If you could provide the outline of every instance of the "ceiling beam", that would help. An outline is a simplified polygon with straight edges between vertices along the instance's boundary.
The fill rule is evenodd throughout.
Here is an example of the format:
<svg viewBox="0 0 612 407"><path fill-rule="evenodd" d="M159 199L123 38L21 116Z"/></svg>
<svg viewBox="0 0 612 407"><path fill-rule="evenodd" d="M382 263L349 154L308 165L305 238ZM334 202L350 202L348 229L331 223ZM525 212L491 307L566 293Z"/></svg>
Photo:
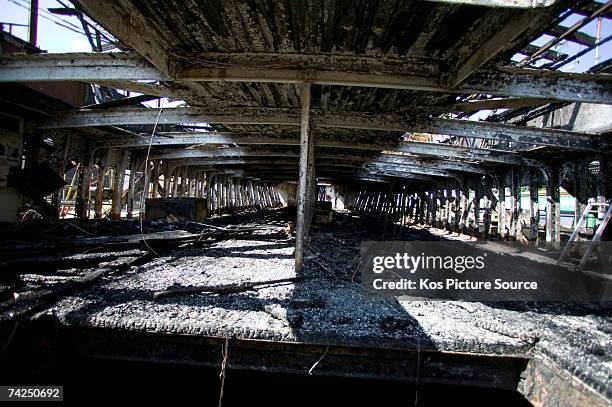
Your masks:
<svg viewBox="0 0 612 407"><path fill-rule="evenodd" d="M155 67L140 56L134 53L70 53L64 54L43 53L39 54L24 54L2 55L0 59L0 81L6 82L27 81L83 81L120 80L124 81L135 80L162 80L166 77Z"/></svg>
<svg viewBox="0 0 612 407"><path fill-rule="evenodd" d="M275 53L198 53L183 58L189 62L179 60L175 79L186 86L188 81L224 81L294 83L308 81L316 85L356 86L428 91L463 94L484 93L500 96L540 98L561 101L575 101L612 104L611 75L597 74L574 74L541 70L513 69L479 70L466 82L455 88L441 86L439 78L444 70L437 63L423 59L384 59L369 57L289 54ZM25 81L80 80L156 95L172 93L172 87L139 82L135 80L164 80L169 84L167 76L157 70L141 57L133 53L116 53L102 54L83 53L79 54L45 54L0 56L0 81ZM183 91L175 97L183 98L188 95Z"/></svg>
<svg viewBox="0 0 612 407"><path fill-rule="evenodd" d="M159 99L159 96L146 95L142 95L130 97L125 97L118 99L108 101L89 105L80 107L82 109L100 109L117 108L122 107L139 105L142 103L147 102L153 100Z"/></svg>
<svg viewBox="0 0 612 407"><path fill-rule="evenodd" d="M477 100L466 101L457 103L449 107L448 111L459 112L463 112L467 113L471 112L475 112L483 110L510 109L532 106L538 106L548 104L555 101L552 99L547 99L523 97L519 97L517 98L496 98Z"/></svg>
<svg viewBox="0 0 612 407"><path fill-rule="evenodd" d="M594 37L582 32L576 30L572 32L564 37L567 41L573 42L590 48L595 46L597 39ZM570 27L559 25L557 25L546 31L546 34L550 35L554 37L559 37L563 35L570 30Z"/></svg>
<svg viewBox="0 0 612 407"><path fill-rule="evenodd" d="M498 67L494 70L480 70L474 73L462 83L461 87L471 89L473 93L487 93L508 96L538 98L560 101L570 101L590 103L612 104L612 75L608 74L573 73L522 68ZM495 93L489 90L496 89Z"/></svg>
<svg viewBox="0 0 612 407"><path fill-rule="evenodd" d="M451 57L450 67L442 76L442 82L449 88L457 87L467 78L485 64L502 54L518 46L520 42L541 31L562 10L562 6L557 6L531 10L508 10L502 11L493 9L487 12L477 30L472 30L460 39Z"/></svg>
<svg viewBox="0 0 612 407"><path fill-rule="evenodd" d="M223 113L210 113L210 109L191 107L189 108L165 108L159 115L159 109L109 109L101 111L93 110L85 110L63 113L44 123L39 127L48 129L57 128L89 127L96 126L154 124L205 123L246 124L289 125L295 126L299 125L299 109L285 108L226 108Z"/></svg>
<svg viewBox="0 0 612 407"><path fill-rule="evenodd" d="M478 165L457 161L451 161L438 157L434 160L420 160L414 157L406 156L400 156L392 153L399 153L409 151L425 151L429 153L436 152L444 153L446 150L435 145L428 149L427 143L417 143L409 141L403 141L392 143L343 141L343 137L336 137L332 140L318 136L315 140L315 146L322 147L378 151L385 150L378 158L381 162L410 163L416 165L437 167L445 169L475 173L485 174L489 171ZM227 144L252 145L299 146L299 139L295 137L267 137L256 134L236 134L211 132L195 136L191 133L181 133L171 136L153 138L152 147L169 146L222 145ZM140 139L124 143L109 141L100 146L121 148L148 147L150 140Z"/></svg>
<svg viewBox="0 0 612 407"><path fill-rule="evenodd" d="M123 44L137 51L166 76L171 76L174 72L174 66L164 45L165 40L150 21L131 1L121 0L109 2L96 0L73 0L75 6L93 19L119 40Z"/></svg>
<svg viewBox="0 0 612 407"><path fill-rule="evenodd" d="M383 154L374 157L352 156L341 158L337 156L321 154L316 157L320 160L317 165L343 167L362 167L368 164L385 166L393 168L400 168L411 169L418 168L434 170L442 170L490 175L491 171L478 165L442 160L426 160L408 156ZM247 153L238 156L240 160L223 160L215 157L197 159L197 162L205 162L208 164L222 167L233 166L245 166L260 165L275 168L279 165L289 164L297 167L297 161L295 157L287 156L284 160L274 159L263 159L259 156L252 157ZM180 159L173 162L173 166L181 164L184 160Z"/></svg>
<svg viewBox="0 0 612 407"><path fill-rule="evenodd" d="M373 176L385 176L416 179L423 180L430 180L434 177L443 178L456 178L456 176L444 171L417 168L413 169L407 169L379 166L374 166L351 169L350 168L340 169L325 169L325 165L321 166L317 165L317 178L333 175L340 174L339 178ZM272 168L259 170L246 168L244 169L226 170L242 176L249 176L284 179L291 178L297 180L299 173L299 169L296 165L294 169L276 169ZM212 168L211 164L203 163L197 164L190 164L189 168L195 167L204 168Z"/></svg>
<svg viewBox="0 0 612 407"><path fill-rule="evenodd" d="M440 3L457 4L489 7L510 8L530 8L549 7L559 0L427 0Z"/></svg>
<svg viewBox="0 0 612 407"><path fill-rule="evenodd" d="M500 96L541 98L562 101L579 101L597 103L612 103L611 75L557 73L555 78L546 77L547 70L511 70L472 69L469 74L479 72L481 80L476 79L450 87L440 79L447 70L431 60L423 59L395 59L366 57L269 53L198 53L186 55L185 63L179 64L177 78L184 80L207 81L268 82L298 83L305 80L317 85L374 87L464 94L485 93ZM516 81L515 75L521 75L520 81ZM529 81L529 86L524 86L525 81Z"/></svg>
<svg viewBox="0 0 612 407"><path fill-rule="evenodd" d="M531 128L520 126L462 120L433 118L433 119L412 118L401 114L340 111L321 111L312 109L312 120L314 127L321 127L406 132L417 132L484 139L496 141L505 141L530 145L538 145L589 151L599 151L602 147L601 138L597 135L552 129ZM249 124L299 126L300 109L287 108L228 108L219 114L210 113L206 108L190 108L171 108L160 111L156 109L130 109L84 110L60 114L40 124L40 128L49 129L79 127L146 124L210 123L230 125Z"/></svg>
<svg viewBox="0 0 612 407"><path fill-rule="evenodd" d="M461 160L511 165L520 165L539 166L538 162L520 156L516 154L502 152L493 150L436 143L428 143L407 141L399 143L390 151L383 152L382 154L399 160L407 154L435 157L446 157ZM237 157L248 156L263 157L267 156L278 157L299 157L298 153L291 148L281 149L261 150L255 151L243 148L225 148L227 149L191 150L177 150L154 153L151 159L179 159ZM365 161L375 159L376 155L364 153L358 153L354 151L341 153L334 150L334 154L327 156L323 154L317 153L317 159L327 158L332 159L360 159ZM326 144L324 148L354 148L355 143L351 143L350 147L343 143Z"/></svg>

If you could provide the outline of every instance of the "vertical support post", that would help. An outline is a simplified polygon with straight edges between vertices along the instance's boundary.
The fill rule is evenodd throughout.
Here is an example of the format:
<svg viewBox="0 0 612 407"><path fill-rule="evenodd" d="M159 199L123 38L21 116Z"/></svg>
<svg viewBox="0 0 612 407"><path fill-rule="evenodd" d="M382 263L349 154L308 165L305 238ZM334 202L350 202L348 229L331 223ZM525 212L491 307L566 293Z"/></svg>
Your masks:
<svg viewBox="0 0 612 407"><path fill-rule="evenodd" d="M476 176L472 177L474 185L474 198L473 202L474 210L474 226L473 230L474 236L478 237L478 236L481 231L481 215L480 213L482 193L482 183L480 179Z"/></svg>
<svg viewBox="0 0 612 407"><path fill-rule="evenodd" d="M165 164L164 175L164 184L163 197L165 198L169 198L170 196L171 190L170 192L171 183L170 185L171 179L171 174L170 169L168 163Z"/></svg>
<svg viewBox="0 0 612 407"><path fill-rule="evenodd" d="M461 186L459 182L455 189L455 195L453 204L452 209L453 213L452 232L459 234L460 232L461 210L461 201L462 191Z"/></svg>
<svg viewBox="0 0 612 407"><path fill-rule="evenodd" d="M538 193L539 185L539 175L536 169L531 168L529 174L529 188L530 198L529 213L530 219L530 240L535 242L536 247L538 243L539 225L539 198Z"/></svg>
<svg viewBox="0 0 612 407"><path fill-rule="evenodd" d="M503 171L498 174L498 231L499 239L502 240L506 239L507 236L506 231L507 218L506 203L506 195L507 175L507 171Z"/></svg>
<svg viewBox="0 0 612 407"><path fill-rule="evenodd" d="M88 157L85 157L78 169L78 190L75 202L75 216L80 219L88 219L89 203L89 186L90 182L89 178L90 174L90 170L89 161Z"/></svg>
<svg viewBox="0 0 612 407"><path fill-rule="evenodd" d="M151 182L152 182L152 198L157 198L159 187L159 178L161 174L161 161L159 160L154 162L154 170L153 170Z"/></svg>
<svg viewBox="0 0 612 407"><path fill-rule="evenodd" d="M146 199L149 198L150 185L151 175L151 161L145 161L144 162L142 180L143 180L142 185L142 189L139 210L139 218L144 219L146 208Z"/></svg>
<svg viewBox="0 0 612 407"><path fill-rule="evenodd" d="M300 153L298 190L296 238L295 259L295 268L296 272L301 272L303 267L303 260L304 248L309 228L309 224L312 214L307 212L312 211L312 204L308 201L312 201L312 186L314 166L314 139L310 131L310 117L311 83L303 83L300 85L301 105L302 105L301 114Z"/></svg>
<svg viewBox="0 0 612 407"><path fill-rule="evenodd" d="M552 244L553 248L558 248L560 240L560 202L559 179L559 169L556 167L552 167L548 169L547 192L547 203L546 226L546 241L548 245Z"/></svg>
<svg viewBox="0 0 612 407"><path fill-rule="evenodd" d="M123 197L123 188L124 184L125 170L127 166L129 158L129 151L125 149L122 153L121 157L116 164L116 169L115 173L114 186L112 200L112 207L110 216L112 220L116 220L121 218L121 214Z"/></svg>
<svg viewBox="0 0 612 407"><path fill-rule="evenodd" d="M112 159L113 153L113 149L108 149L106 157L104 158L99 167L98 176L96 185L95 206L95 218L100 219L104 216L103 204L104 196L104 183L105 177Z"/></svg>
<svg viewBox="0 0 612 407"><path fill-rule="evenodd" d="M143 201L149 198L150 187L151 177L151 161L145 161L144 163L142 180L143 178L143 187L142 194L144 198ZM143 212L143 208L140 208L141 213Z"/></svg>
<svg viewBox="0 0 612 407"><path fill-rule="evenodd" d="M489 177L484 178L484 193L483 202L484 206L483 219L483 227L484 225L482 237L486 241L489 237L491 222L491 210L493 203L493 199L494 199L492 191Z"/></svg>
<svg viewBox="0 0 612 407"><path fill-rule="evenodd" d="M520 167L513 167L512 172L512 217L511 233L515 240L522 240L522 228L520 216L521 214L521 171Z"/></svg>
<svg viewBox="0 0 612 407"><path fill-rule="evenodd" d="M136 158L134 154L131 154L130 159L130 174L128 187L127 204L127 216L128 220L133 218L134 204L135 193L136 175L137 171Z"/></svg>
<svg viewBox="0 0 612 407"><path fill-rule="evenodd" d="M172 182L172 189L171 196L175 198L178 197L178 192L180 167L174 167L173 171Z"/></svg>

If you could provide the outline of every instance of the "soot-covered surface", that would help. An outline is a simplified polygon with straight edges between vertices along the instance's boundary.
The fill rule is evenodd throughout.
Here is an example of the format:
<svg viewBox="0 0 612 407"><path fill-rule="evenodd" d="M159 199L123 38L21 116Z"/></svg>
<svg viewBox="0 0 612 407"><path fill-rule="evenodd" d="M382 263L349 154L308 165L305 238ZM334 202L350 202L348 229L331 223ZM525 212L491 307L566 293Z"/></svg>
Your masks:
<svg viewBox="0 0 612 407"><path fill-rule="evenodd" d="M354 275L359 259L359 248L361 240L404 239L441 239L422 229L398 227L380 220L374 221L360 218L349 213L336 213L333 224L313 227L303 275L311 279L261 288L241 293L221 295L200 294L180 294L155 300L152 293L176 286L206 286L281 279L295 277L293 254L294 240L284 233L290 214L285 210L272 210L256 214L250 213L211 219L209 223L218 227L254 229L244 236L192 241L168 251L159 251L159 256L139 266L133 266L123 272L106 275L91 288L73 292L47 307L41 315L63 325L158 333L268 340L325 345L346 345L507 356L526 358L545 356L606 398L612 398L612 316L605 306L593 304L521 303L489 303L450 301L395 301L371 298L363 295ZM190 236L180 225L160 224L154 227L182 236Z"/></svg>
<svg viewBox="0 0 612 407"><path fill-rule="evenodd" d="M172 251L116 277L110 277L90 290L69 296L57 303L47 312L63 324L154 332L303 342L318 344L342 344L432 350L529 357L541 352L586 383L610 397L612 340L610 312L596 305L582 304L467 303L456 301L407 301L395 302L366 297L351 279L358 262L360 241L378 239L439 239L424 230L395 227L337 212L333 225L314 227L304 275L317 275L315 279L228 295L188 294L153 300L153 292L174 286L209 285L274 280L295 276L293 265L293 239L277 233L286 226L287 211L268 211L262 216L247 214L210 220L217 225L257 226L257 230L246 239L218 240L205 247L190 246Z"/></svg>

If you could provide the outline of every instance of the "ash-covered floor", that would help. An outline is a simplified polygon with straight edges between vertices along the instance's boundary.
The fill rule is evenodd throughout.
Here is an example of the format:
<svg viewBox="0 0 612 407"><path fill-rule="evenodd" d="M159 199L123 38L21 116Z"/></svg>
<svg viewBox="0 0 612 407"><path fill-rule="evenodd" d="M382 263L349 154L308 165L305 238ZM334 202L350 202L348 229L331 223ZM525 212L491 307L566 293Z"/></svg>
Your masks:
<svg viewBox="0 0 612 407"><path fill-rule="evenodd" d="M368 297L361 291L356 274L361 241L386 239L425 240L442 239L423 229L402 227L379 220L364 219L347 212L335 212L333 224L313 226L301 280L230 294L185 293L154 299L154 292L189 286L216 286L296 277L293 265L294 240L287 232L288 210L282 209L213 218L205 225L160 222L146 225L147 241L155 255L146 254L146 247L133 247L141 239L135 222L128 238L120 236L115 223L106 223L110 237L88 236L94 230L104 230L100 223L68 227L73 238L48 237L48 243L62 249L64 253L40 253L28 259L15 258L2 264L4 270L25 266L33 271L15 273L15 279L6 283L4 290L22 290L20 295L1 304L4 321L27 316L61 325L159 333L266 340L324 345L339 345L507 356L529 359L536 356L546 358L608 399L612 398L612 313L606 304L583 304L435 301L392 301ZM18 245L24 250L37 251L37 246L14 241L6 243L5 254ZM73 284L100 270L107 270L94 280ZM42 268L33 267L41 257L48 260Z"/></svg>

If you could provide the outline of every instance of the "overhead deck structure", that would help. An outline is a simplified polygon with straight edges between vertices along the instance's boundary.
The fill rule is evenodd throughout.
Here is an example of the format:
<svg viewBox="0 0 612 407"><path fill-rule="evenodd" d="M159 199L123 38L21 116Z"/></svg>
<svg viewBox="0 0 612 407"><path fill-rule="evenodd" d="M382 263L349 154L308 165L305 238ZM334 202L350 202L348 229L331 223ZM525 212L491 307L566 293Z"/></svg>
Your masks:
<svg viewBox="0 0 612 407"><path fill-rule="evenodd" d="M222 168L219 158L240 158L244 164L232 164L231 169L244 168L249 177L266 179L261 161L267 157L273 170L279 158L295 159L297 169L298 145L304 153L308 142L317 148L313 155L300 158L300 187L303 192L309 160L321 166L342 158L350 171L388 177L430 176L430 180L455 179L474 172L474 166L482 165L481 173L491 173L500 163L545 169L547 163L517 153L539 145L569 152L597 153L608 149L608 141L602 134L450 119L449 113L577 101L610 105L612 97L609 74L575 74L527 67L524 63L547 55L528 43L543 32L593 47L594 43L576 31L566 36L560 23L571 10L586 15L584 21L609 14L608 4L560 1L525 5L513 1L490 4L457 1L365 2L349 7L339 2L276 3L272 2L203 4L195 2L178 3L117 1L110 4L81 0L75 5L116 37L124 52L112 53L12 55L1 58L0 81L82 81L186 102L186 107L151 109L120 107L138 104L141 99L126 97L124 101L54 115L37 123L39 131L61 129L77 135L81 130L95 129L91 141L99 153L106 146L119 156L126 148L135 157L151 144L150 158L157 163L154 176L172 177L168 170L178 171L188 162L190 171ZM118 130L138 125L168 125L171 132L159 132L149 139L146 132ZM409 133L443 134L442 143L420 143L410 140ZM455 147L447 138L482 139L491 150L472 146ZM509 59L518 52L529 55L517 66ZM205 124L210 131L200 132L188 126ZM493 96L479 101L474 99L475 93ZM255 159L261 164L248 170L248 161ZM285 180L296 180L291 170ZM503 144L505 152L492 151Z"/></svg>

